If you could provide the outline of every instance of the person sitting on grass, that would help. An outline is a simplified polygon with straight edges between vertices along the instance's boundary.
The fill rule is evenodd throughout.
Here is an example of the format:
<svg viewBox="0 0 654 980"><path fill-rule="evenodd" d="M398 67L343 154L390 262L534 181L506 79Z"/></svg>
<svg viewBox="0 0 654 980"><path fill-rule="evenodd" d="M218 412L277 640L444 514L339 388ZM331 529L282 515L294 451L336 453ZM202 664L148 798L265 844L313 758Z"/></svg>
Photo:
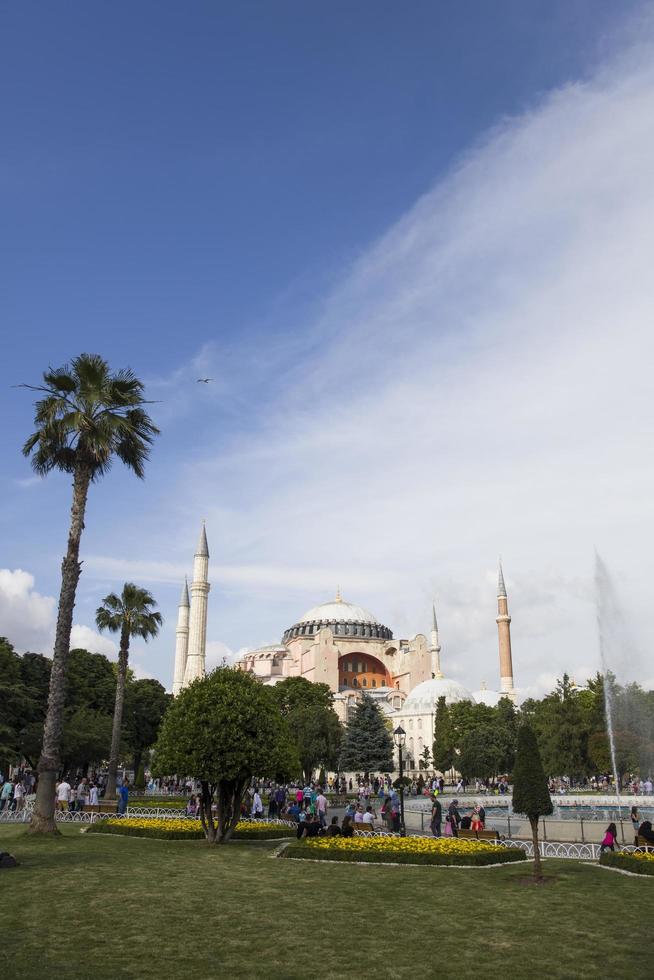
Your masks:
<svg viewBox="0 0 654 980"><path fill-rule="evenodd" d="M341 829L338 823L338 816L333 816L330 824L327 830L327 836L332 837L341 835Z"/></svg>
<svg viewBox="0 0 654 980"><path fill-rule="evenodd" d="M600 854L604 852L605 849L609 849L614 853L617 836L617 828L615 823L610 823L606 830L600 846Z"/></svg>

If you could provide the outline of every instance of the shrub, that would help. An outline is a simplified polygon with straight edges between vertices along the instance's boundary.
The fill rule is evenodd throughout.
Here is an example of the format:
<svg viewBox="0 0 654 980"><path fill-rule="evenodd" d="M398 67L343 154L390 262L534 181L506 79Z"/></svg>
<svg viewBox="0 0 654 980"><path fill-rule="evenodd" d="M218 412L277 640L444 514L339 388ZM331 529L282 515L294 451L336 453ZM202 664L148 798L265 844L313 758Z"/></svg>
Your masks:
<svg viewBox="0 0 654 980"><path fill-rule="evenodd" d="M649 851L633 852L616 852L606 851L600 855L600 864L606 866L628 871L642 875L654 875L654 849Z"/></svg>
<svg viewBox="0 0 654 980"><path fill-rule="evenodd" d="M441 865L476 866L523 861L526 855L524 851L475 841L441 838L434 839L411 837L406 838L358 837L351 838L314 838L293 844L285 849L282 857L353 862L413 864L418 865Z"/></svg>
<svg viewBox="0 0 654 980"><path fill-rule="evenodd" d="M174 840L188 840L205 839L200 821L191 819L143 818L128 818L110 818L95 822L89 828L88 832L127 836ZM296 832L295 828L285 824L265 823L245 820L239 822L232 839L251 840L264 840L295 836Z"/></svg>

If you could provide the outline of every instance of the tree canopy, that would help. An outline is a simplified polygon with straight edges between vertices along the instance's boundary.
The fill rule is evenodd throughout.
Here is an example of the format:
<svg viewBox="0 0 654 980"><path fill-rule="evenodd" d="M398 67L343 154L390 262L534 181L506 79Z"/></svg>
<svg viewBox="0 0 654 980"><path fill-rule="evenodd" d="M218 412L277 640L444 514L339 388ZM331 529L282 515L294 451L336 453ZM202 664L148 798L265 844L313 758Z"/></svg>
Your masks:
<svg viewBox="0 0 654 980"><path fill-rule="evenodd" d="M201 818L207 841L220 843L229 840L239 818L243 793L253 777L286 778L299 770L299 761L286 720L282 716L272 689L265 686L253 675L226 667L221 667L183 689L169 707L163 721L155 749L154 764L156 772L162 775L175 773L194 777L202 783ZM211 805L215 794L217 804L217 822L213 818Z"/></svg>
<svg viewBox="0 0 654 980"><path fill-rule="evenodd" d="M329 685L312 683L301 677L289 677L276 684L272 690L283 716L286 720L299 758L304 781L310 781L316 767L335 769L338 764L342 733L342 727L332 706L333 698Z"/></svg>

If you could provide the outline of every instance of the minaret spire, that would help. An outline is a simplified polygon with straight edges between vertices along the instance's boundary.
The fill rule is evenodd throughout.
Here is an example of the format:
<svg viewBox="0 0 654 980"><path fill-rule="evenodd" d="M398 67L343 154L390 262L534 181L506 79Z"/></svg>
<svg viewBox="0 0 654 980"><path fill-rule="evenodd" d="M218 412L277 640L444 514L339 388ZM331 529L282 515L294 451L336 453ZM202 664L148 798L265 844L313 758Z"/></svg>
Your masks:
<svg viewBox="0 0 654 980"><path fill-rule="evenodd" d="M431 657L431 670L432 678L442 678L443 674L441 670L440 658L441 648L439 641L439 636L435 605L433 601L432 606L432 624L430 649Z"/></svg>
<svg viewBox="0 0 654 980"><path fill-rule="evenodd" d="M512 700L516 701L516 692L514 686L510 627L511 619L508 609L508 601L501 560L499 564L497 597L498 601L498 614L496 621L498 629L500 672L501 692Z"/></svg>
<svg viewBox="0 0 654 980"><path fill-rule="evenodd" d="M203 520L198 546L194 557L193 574L193 579L191 583L191 595L189 625L188 650L183 686L186 686L196 679L205 676L206 636L208 597L210 586L208 579L208 572L209 552L204 521Z"/></svg>
<svg viewBox="0 0 654 980"><path fill-rule="evenodd" d="M189 630L189 618L190 606L187 580L185 579L180 598L176 631L176 642L173 687L173 696L177 696L183 687L187 658Z"/></svg>

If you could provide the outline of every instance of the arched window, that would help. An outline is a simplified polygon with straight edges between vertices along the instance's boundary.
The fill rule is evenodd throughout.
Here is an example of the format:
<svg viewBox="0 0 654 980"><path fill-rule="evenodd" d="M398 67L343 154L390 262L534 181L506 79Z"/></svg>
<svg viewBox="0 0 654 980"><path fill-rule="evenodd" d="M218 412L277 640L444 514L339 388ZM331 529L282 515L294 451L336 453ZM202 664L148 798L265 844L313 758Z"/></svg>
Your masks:
<svg viewBox="0 0 654 980"><path fill-rule="evenodd" d="M422 729L422 718L418 718L417 725L418 729Z"/></svg>
<svg viewBox="0 0 654 980"><path fill-rule="evenodd" d="M371 685L372 687L376 687L376 680L374 679L372 679Z"/></svg>
<svg viewBox="0 0 654 980"><path fill-rule="evenodd" d="M358 682L356 677L353 677L352 682L352 686L354 687L358 686Z"/></svg>
<svg viewBox="0 0 654 980"><path fill-rule="evenodd" d="M364 677L362 680L362 686L367 686L367 679Z"/></svg>

